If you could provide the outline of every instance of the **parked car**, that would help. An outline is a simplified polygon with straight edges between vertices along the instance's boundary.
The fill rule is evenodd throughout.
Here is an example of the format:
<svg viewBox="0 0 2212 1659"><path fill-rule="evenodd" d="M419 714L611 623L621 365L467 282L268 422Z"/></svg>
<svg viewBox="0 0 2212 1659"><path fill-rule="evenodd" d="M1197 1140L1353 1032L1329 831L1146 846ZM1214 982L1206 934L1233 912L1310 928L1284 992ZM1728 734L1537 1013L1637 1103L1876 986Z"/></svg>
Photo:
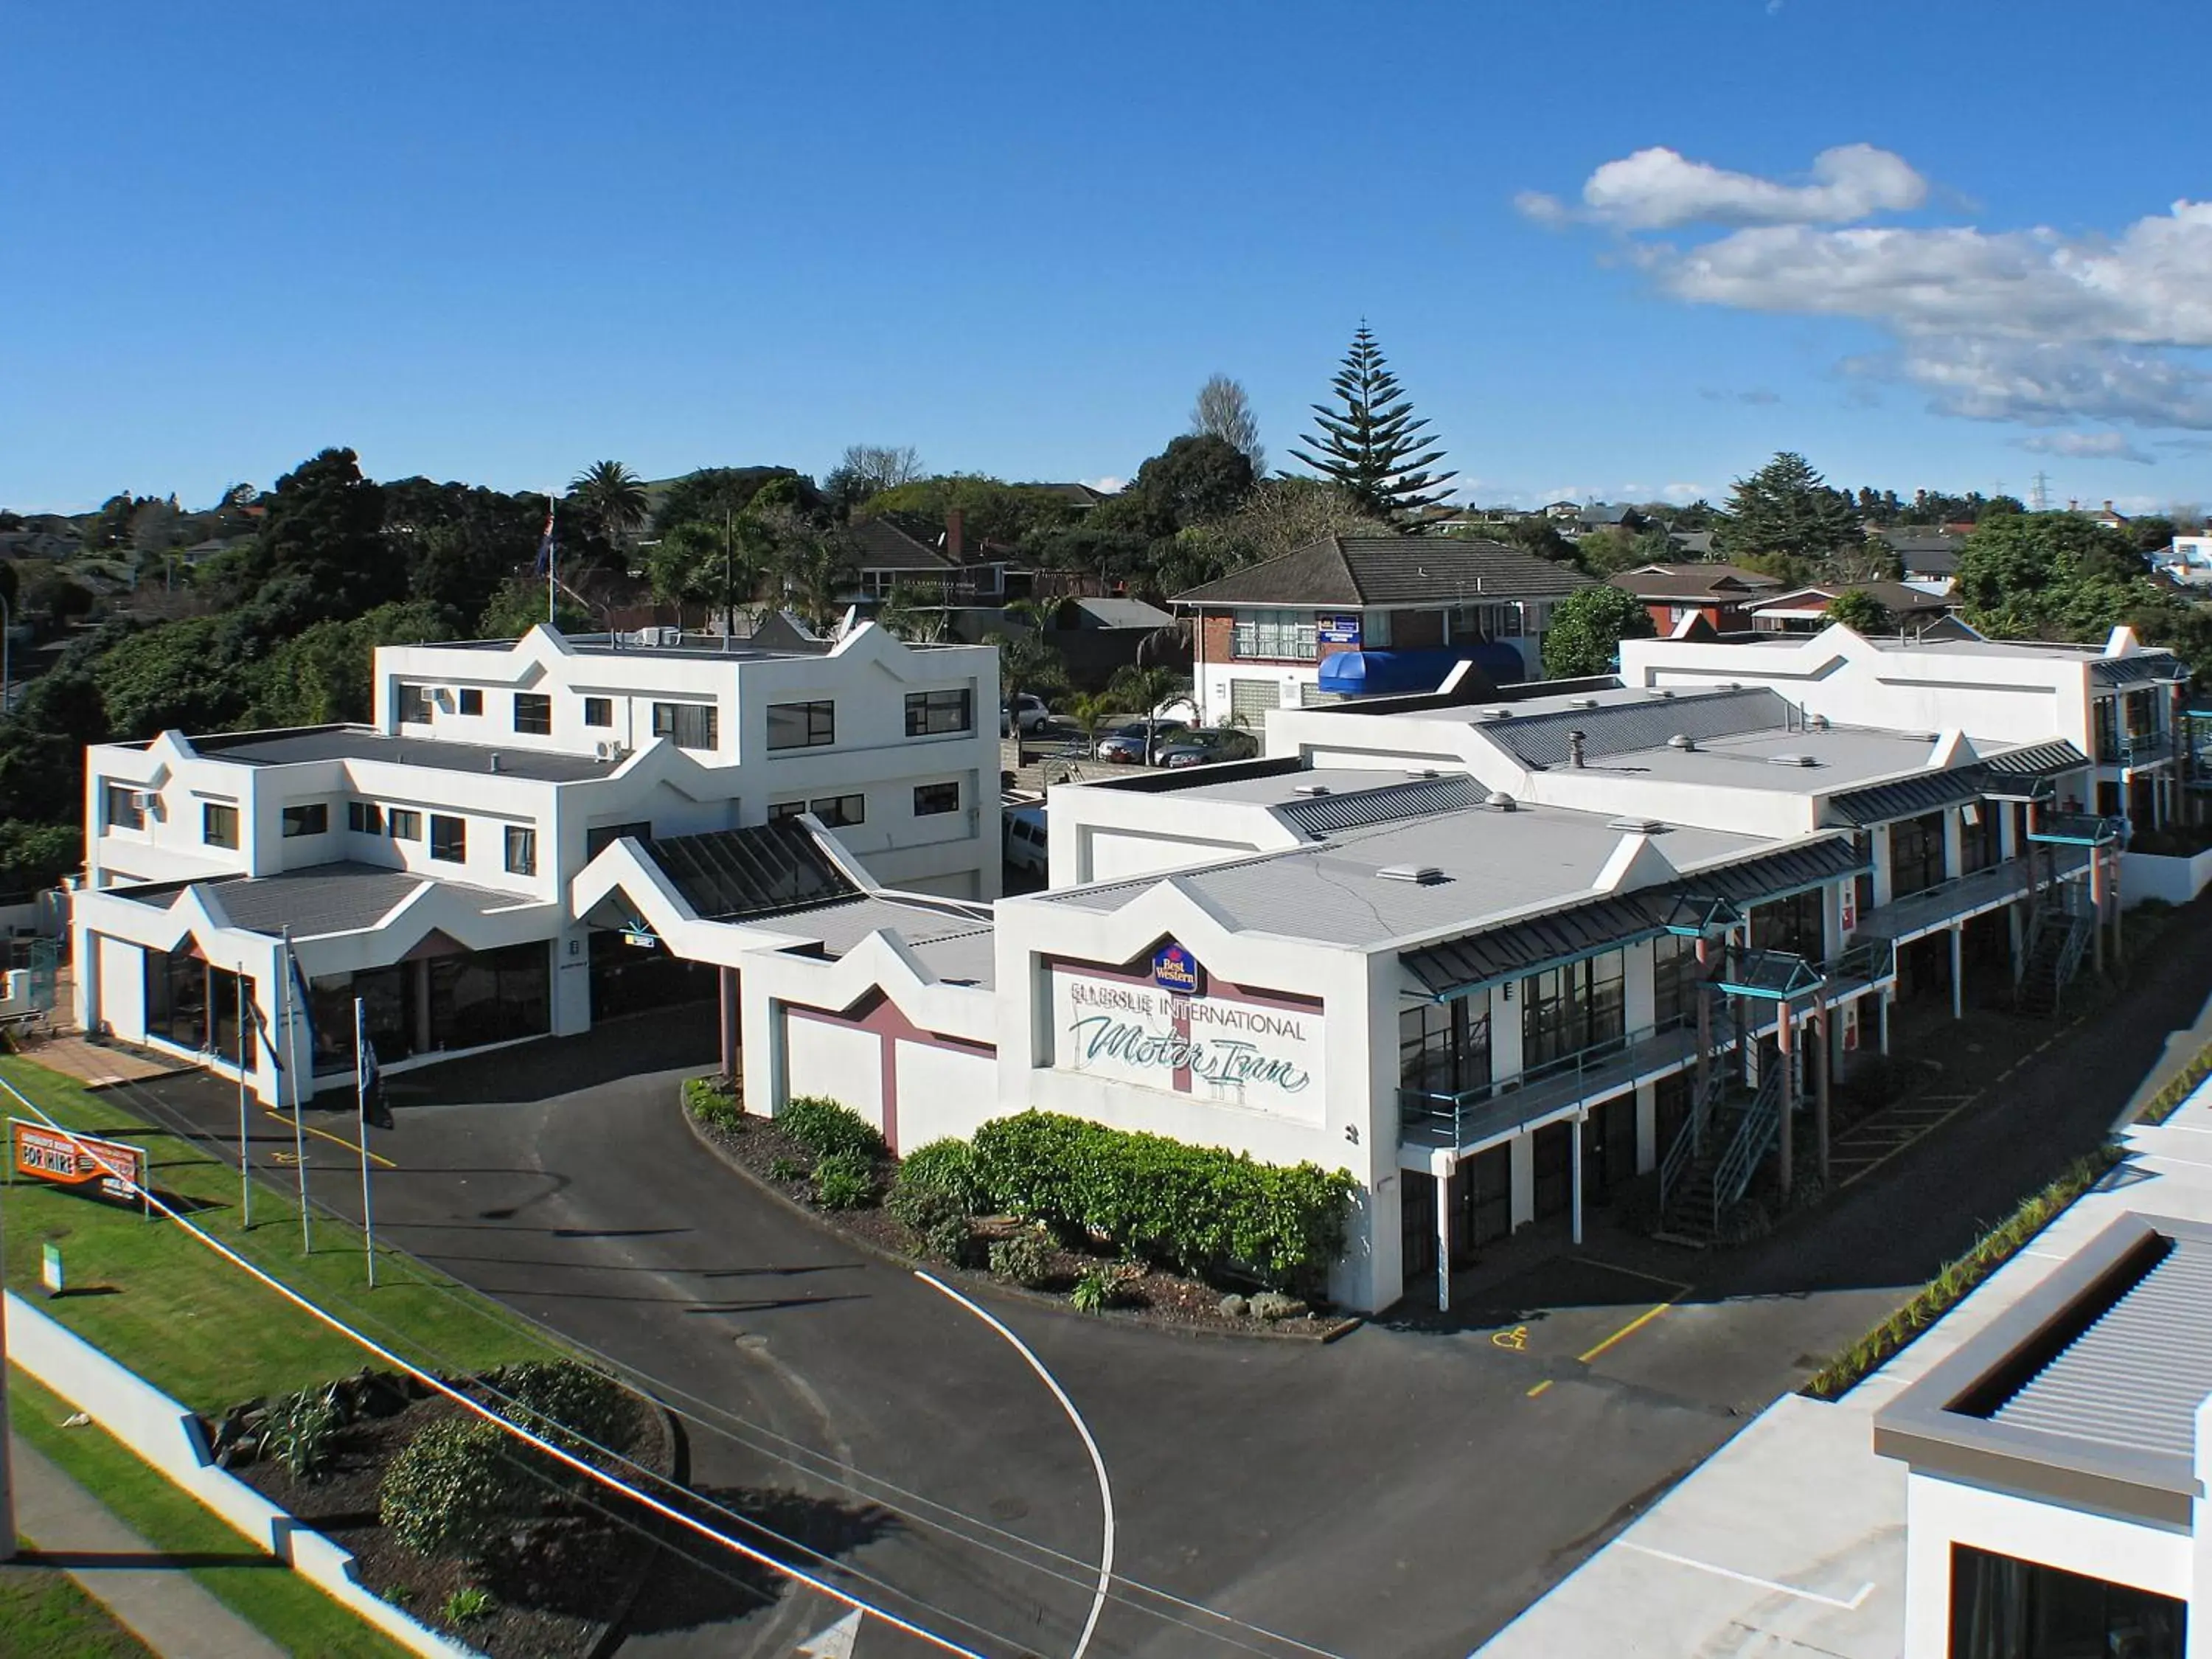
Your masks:
<svg viewBox="0 0 2212 1659"><path fill-rule="evenodd" d="M1231 727L1192 730L1158 746L1156 764L1172 769L1255 757L1259 751L1259 743L1250 733Z"/></svg>
<svg viewBox="0 0 2212 1659"><path fill-rule="evenodd" d="M1018 695L1002 712L1002 737L1033 734L1045 726L1052 716L1042 699L1032 694L1024 693Z"/></svg>
<svg viewBox="0 0 2212 1659"><path fill-rule="evenodd" d="M1005 813L1005 861L1011 867L1045 874L1048 868L1046 809L1037 806L1008 807Z"/></svg>
<svg viewBox="0 0 2212 1659"><path fill-rule="evenodd" d="M1096 758L1115 764L1146 764L1147 728L1146 721L1134 720L1108 729L1095 748ZM1151 744L1154 757L1166 743L1180 737L1188 729L1182 721L1155 720L1151 726Z"/></svg>

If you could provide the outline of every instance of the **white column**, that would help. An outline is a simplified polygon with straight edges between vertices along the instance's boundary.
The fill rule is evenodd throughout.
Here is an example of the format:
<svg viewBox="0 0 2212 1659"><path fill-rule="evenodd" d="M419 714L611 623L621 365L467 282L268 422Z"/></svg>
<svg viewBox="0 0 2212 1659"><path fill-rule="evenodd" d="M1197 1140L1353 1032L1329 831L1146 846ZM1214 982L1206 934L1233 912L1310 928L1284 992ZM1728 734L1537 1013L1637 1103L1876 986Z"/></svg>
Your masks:
<svg viewBox="0 0 2212 1659"><path fill-rule="evenodd" d="M1449 1310L1450 1243L1450 1192L1456 1161L1449 1152L1437 1152L1431 1156L1431 1177L1435 1197L1435 1214L1437 1231L1437 1307L1440 1312Z"/></svg>

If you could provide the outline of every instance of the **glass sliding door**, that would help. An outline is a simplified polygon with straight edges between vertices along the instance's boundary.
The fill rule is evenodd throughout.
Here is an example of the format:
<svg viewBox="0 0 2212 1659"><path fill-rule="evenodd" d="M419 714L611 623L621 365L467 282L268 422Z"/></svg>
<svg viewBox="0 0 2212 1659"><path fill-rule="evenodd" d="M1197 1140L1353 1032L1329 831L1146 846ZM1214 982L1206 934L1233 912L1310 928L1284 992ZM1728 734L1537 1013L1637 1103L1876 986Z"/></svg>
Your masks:
<svg viewBox="0 0 2212 1659"><path fill-rule="evenodd" d="M1522 981L1523 1072L1533 1073L1586 1050L1620 1041L1625 1036L1624 952L1615 950L1528 976Z"/></svg>

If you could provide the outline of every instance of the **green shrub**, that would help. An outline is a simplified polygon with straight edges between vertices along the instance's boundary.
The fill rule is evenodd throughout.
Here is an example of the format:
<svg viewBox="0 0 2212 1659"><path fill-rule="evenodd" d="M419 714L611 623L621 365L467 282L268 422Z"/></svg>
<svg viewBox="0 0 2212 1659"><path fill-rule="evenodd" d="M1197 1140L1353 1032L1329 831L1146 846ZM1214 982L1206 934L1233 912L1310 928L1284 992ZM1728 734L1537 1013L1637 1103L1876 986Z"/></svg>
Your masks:
<svg viewBox="0 0 2212 1659"><path fill-rule="evenodd" d="M465 1586L455 1589L449 1595L443 1607L443 1619L451 1626L463 1626L488 1617L496 1606L494 1599L488 1591L479 1587Z"/></svg>
<svg viewBox="0 0 2212 1659"><path fill-rule="evenodd" d="M896 1182L897 1187L933 1190L949 1195L957 1202L963 1215L988 1214L995 1207L993 1195L984 1180L973 1146L966 1141L947 1137L927 1144L903 1156Z"/></svg>
<svg viewBox="0 0 2212 1659"><path fill-rule="evenodd" d="M1040 1287L1053 1276L1051 1239L1043 1229L1030 1225L1004 1239L994 1242L988 1255L991 1273L1030 1288Z"/></svg>
<svg viewBox="0 0 2212 1659"><path fill-rule="evenodd" d="M1277 1285L1309 1288L1319 1281L1343 1249L1355 1185L1350 1175L1311 1164L1270 1165L1218 1150L1190 1146L1160 1136L1116 1130L1062 1115L1032 1111L985 1124L975 1137L974 1150L982 1182L1008 1212L1051 1226L1096 1231L1128 1255L1171 1261L1188 1273L1242 1267Z"/></svg>
<svg viewBox="0 0 2212 1659"><path fill-rule="evenodd" d="M741 1099L726 1085L726 1080L716 1076L684 1079L682 1088L684 1104L696 1120L710 1128L733 1133L744 1127L744 1115Z"/></svg>
<svg viewBox="0 0 2212 1659"><path fill-rule="evenodd" d="M1107 1305L1113 1286L1106 1269L1093 1267L1080 1275L1070 1293L1070 1304L1079 1311L1095 1314L1103 1311Z"/></svg>
<svg viewBox="0 0 2212 1659"><path fill-rule="evenodd" d="M768 1170L770 1180L785 1182L796 1182L805 1178L808 1173L806 1167L798 1160L787 1156L779 1155L770 1161Z"/></svg>
<svg viewBox="0 0 2212 1659"><path fill-rule="evenodd" d="M339 1413L327 1389L317 1389L284 1397L269 1407L261 1437L262 1454L276 1458L295 1480L314 1480L328 1468L334 1437L340 1425Z"/></svg>
<svg viewBox="0 0 2212 1659"><path fill-rule="evenodd" d="M620 1451L627 1443L633 1431L635 1413L629 1391L616 1379L592 1367L570 1361L522 1362L489 1374L484 1381L506 1399L500 1413L508 1420L576 1452L588 1444Z"/></svg>
<svg viewBox="0 0 2212 1659"><path fill-rule="evenodd" d="M945 1219L966 1220L972 1212L955 1194L936 1186L918 1182L909 1177L903 1165L895 1176L884 1205L911 1231L919 1236Z"/></svg>
<svg viewBox="0 0 2212 1659"><path fill-rule="evenodd" d="M813 1199L823 1209L836 1211L863 1207L874 1200L873 1167L866 1158L852 1151L841 1151L820 1156L812 1174Z"/></svg>
<svg viewBox="0 0 2212 1659"><path fill-rule="evenodd" d="M819 1158L848 1152L869 1161L883 1154L885 1146L879 1133L856 1112L833 1101L817 1097L800 1097L792 1100L775 1115L776 1122L792 1139Z"/></svg>
<svg viewBox="0 0 2212 1659"><path fill-rule="evenodd" d="M528 1512L532 1486L506 1433L489 1424L470 1418L442 1418L422 1427L387 1468L380 1489L380 1518L404 1547L420 1554L477 1553L511 1522Z"/></svg>
<svg viewBox="0 0 2212 1659"><path fill-rule="evenodd" d="M964 1265L969 1258L972 1233L968 1218L959 1216L948 1216L932 1225L920 1236L922 1248L927 1254L956 1266Z"/></svg>

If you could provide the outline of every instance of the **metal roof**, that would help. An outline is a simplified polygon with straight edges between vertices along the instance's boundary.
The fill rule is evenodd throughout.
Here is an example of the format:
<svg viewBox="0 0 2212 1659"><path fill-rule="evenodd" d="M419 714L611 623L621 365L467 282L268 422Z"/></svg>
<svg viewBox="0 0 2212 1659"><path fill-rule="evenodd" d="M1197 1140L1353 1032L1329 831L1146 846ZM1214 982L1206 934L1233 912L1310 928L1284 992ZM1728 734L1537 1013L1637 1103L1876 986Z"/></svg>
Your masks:
<svg viewBox="0 0 2212 1659"><path fill-rule="evenodd" d="M234 739L215 735L189 738L195 751L206 757L257 764L287 764L337 760L375 761L447 771L507 775L533 781L568 782L607 776L622 763L617 760L524 748L388 736L369 726L336 726L243 735Z"/></svg>
<svg viewBox="0 0 2212 1659"><path fill-rule="evenodd" d="M1437 811L1478 805L1487 793L1468 775L1454 774L1431 779L1418 779L1378 787L1314 797L1278 807L1278 815L1305 833L1317 836L1342 830Z"/></svg>
<svg viewBox="0 0 2212 1659"><path fill-rule="evenodd" d="M1664 747L1675 734L1702 741L1784 727L1789 704L1771 689L1762 686L1613 702L1586 709L1565 708L1482 722L1475 727L1485 738L1528 766L1550 768L1568 763L1570 732L1583 732L1584 756L1592 760Z"/></svg>
<svg viewBox="0 0 2212 1659"><path fill-rule="evenodd" d="M805 826L787 818L757 826L642 841L641 851L665 874L696 915L706 920L740 920L855 896L859 889L832 863Z"/></svg>
<svg viewBox="0 0 2212 1659"><path fill-rule="evenodd" d="M2212 1242L2193 1233L2169 1236L2166 1255L1990 1414L2001 1425L2087 1440L2133 1450L2188 1455L2194 1450L2196 1408L2212 1391Z"/></svg>
<svg viewBox="0 0 2212 1659"><path fill-rule="evenodd" d="M1983 763L1993 775L2009 778L2054 776L2089 764L2087 756L2069 741L2063 739L2026 746L1985 757Z"/></svg>
<svg viewBox="0 0 2212 1659"><path fill-rule="evenodd" d="M1909 817L1978 799L1990 785L1990 774L1984 766L1978 763L1931 771L1924 775L1838 793L1827 799L1828 811L1851 825L1861 827Z"/></svg>
<svg viewBox="0 0 2212 1659"><path fill-rule="evenodd" d="M2093 677L2099 684L2114 686L2151 681L2173 681L2189 678L2189 669L2169 652L2139 652L2123 656L2097 659L2091 665Z"/></svg>
<svg viewBox="0 0 2212 1659"><path fill-rule="evenodd" d="M423 887L435 885L469 901L481 915L541 902L530 896L433 879L416 872L342 860L264 877L163 884L171 890L170 905L186 887L198 885L216 909L237 928L273 936L289 927L294 938L301 939L368 930ZM120 896L133 896L131 890L121 890Z"/></svg>

